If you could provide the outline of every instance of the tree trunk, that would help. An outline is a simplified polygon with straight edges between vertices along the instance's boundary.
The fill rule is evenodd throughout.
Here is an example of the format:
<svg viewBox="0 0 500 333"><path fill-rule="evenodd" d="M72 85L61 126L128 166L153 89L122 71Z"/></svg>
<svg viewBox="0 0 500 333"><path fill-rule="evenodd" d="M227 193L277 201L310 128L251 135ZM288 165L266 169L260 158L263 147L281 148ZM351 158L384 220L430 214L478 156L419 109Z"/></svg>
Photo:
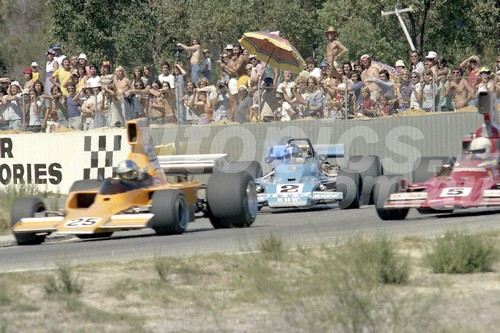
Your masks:
<svg viewBox="0 0 500 333"><path fill-rule="evenodd" d="M429 11L431 6L431 0L426 0L424 5L422 21L420 29L420 53L424 58L424 54L425 34L425 27L428 14Z"/></svg>

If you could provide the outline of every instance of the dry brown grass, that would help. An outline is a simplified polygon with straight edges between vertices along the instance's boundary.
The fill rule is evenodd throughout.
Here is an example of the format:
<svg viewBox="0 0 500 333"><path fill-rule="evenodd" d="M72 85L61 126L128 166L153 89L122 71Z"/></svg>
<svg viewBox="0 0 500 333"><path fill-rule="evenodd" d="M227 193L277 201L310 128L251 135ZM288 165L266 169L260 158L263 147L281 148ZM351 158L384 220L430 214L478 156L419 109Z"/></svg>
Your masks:
<svg viewBox="0 0 500 333"><path fill-rule="evenodd" d="M370 276L371 269L356 270L351 264L339 265L338 256L350 247L324 246L306 249L298 247L296 251L286 251L279 256L269 256L283 250L276 239L263 240L262 253L239 255L215 255L183 258L156 257L152 260L74 266L69 275L77 277L82 287L82 294L60 293L47 294L44 287L48 278L60 275L57 271L0 274L0 329L7 331L30 331L36 326L38 332L71 331L96 332L348 332L363 331L386 332L413 332L430 331L451 332L494 331L499 325L500 274L495 272L461 276L434 274L422 264L421 257L434 241L422 238L408 238L397 243L397 251L409 258L412 269L406 285L386 285L364 276ZM500 239L498 232L494 239Z"/></svg>

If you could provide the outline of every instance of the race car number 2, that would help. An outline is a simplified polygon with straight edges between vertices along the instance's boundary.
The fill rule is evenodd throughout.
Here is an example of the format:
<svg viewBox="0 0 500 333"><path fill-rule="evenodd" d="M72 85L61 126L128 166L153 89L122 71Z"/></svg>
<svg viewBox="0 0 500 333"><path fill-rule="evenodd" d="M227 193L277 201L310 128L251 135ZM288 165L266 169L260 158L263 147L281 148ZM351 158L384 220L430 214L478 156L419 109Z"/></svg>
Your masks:
<svg viewBox="0 0 500 333"><path fill-rule="evenodd" d="M440 196L443 197L461 197L468 196L470 193L472 189L472 188L459 187L455 187L453 188L447 188L443 189Z"/></svg>
<svg viewBox="0 0 500 333"><path fill-rule="evenodd" d="M75 218L70 220L65 223L65 227L87 227L95 225L100 222L101 218L98 218L91 217L87 218Z"/></svg>
<svg viewBox="0 0 500 333"><path fill-rule="evenodd" d="M300 193L302 190L303 184L279 184L281 185L277 185L277 193Z"/></svg>

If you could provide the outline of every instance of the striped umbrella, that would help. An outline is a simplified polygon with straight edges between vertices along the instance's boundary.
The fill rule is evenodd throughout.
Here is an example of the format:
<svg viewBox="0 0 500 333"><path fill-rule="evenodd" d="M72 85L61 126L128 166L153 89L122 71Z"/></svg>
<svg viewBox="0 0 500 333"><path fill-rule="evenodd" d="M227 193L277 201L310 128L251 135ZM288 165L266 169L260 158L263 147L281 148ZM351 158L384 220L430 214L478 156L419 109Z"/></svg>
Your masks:
<svg viewBox="0 0 500 333"><path fill-rule="evenodd" d="M254 54L261 61L281 70L287 70L298 74L306 65L298 50L287 40L274 33L259 31L257 32L250 32L244 33L242 37L239 41L241 46L248 50L250 54Z"/></svg>

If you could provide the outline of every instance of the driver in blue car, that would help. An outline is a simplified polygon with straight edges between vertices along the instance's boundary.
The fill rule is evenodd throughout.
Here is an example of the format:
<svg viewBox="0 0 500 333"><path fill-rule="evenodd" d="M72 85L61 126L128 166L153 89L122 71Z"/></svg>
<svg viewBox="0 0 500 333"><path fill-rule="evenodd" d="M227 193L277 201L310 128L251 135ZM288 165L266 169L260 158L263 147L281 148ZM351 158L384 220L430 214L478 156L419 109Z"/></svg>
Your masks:
<svg viewBox="0 0 500 333"><path fill-rule="evenodd" d="M283 163L286 164L290 163L297 164L301 164L305 162L305 160L299 147L295 144L290 144L286 146L283 152Z"/></svg>

